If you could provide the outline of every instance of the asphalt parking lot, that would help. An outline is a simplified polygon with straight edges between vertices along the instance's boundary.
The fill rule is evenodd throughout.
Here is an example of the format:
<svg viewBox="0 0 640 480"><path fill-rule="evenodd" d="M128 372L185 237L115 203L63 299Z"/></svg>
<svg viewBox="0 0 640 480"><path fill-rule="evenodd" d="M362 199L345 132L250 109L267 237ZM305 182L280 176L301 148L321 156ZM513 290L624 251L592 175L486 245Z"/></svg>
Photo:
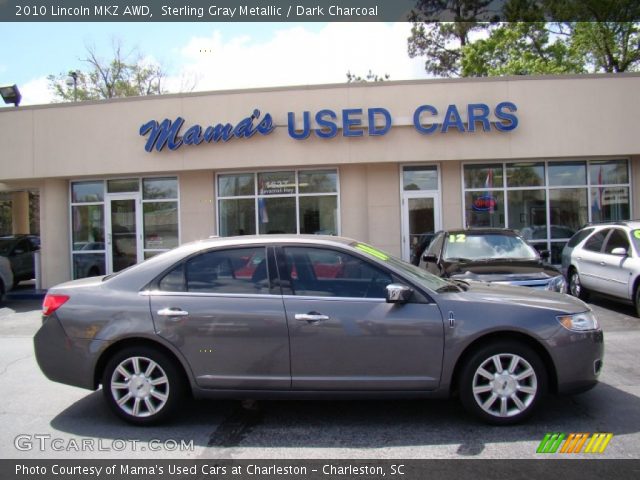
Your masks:
<svg viewBox="0 0 640 480"><path fill-rule="evenodd" d="M160 427L135 428L122 422L108 411L101 394L49 382L39 370L33 354L32 337L41 323L38 300L13 300L0 306L0 425L0 458L29 459L205 458L279 458L398 458L402 459L461 458L539 458L536 449L546 432L609 432L615 435L601 458L640 458L640 369L638 362L640 339L640 322L631 307L596 298L593 305L605 330L606 356L600 385L585 394L569 397L551 397L546 400L533 419L524 425L502 428L483 425L465 413L457 401L368 401L336 402L296 401L264 402L244 406L234 401L191 401L185 403L184 412L171 424Z"/></svg>

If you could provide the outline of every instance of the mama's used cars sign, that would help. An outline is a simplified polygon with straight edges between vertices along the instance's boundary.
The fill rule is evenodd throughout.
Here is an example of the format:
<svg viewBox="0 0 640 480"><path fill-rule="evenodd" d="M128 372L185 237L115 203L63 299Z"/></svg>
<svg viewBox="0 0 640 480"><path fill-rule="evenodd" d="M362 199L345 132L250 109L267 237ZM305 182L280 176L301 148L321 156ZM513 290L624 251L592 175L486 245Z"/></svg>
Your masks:
<svg viewBox="0 0 640 480"><path fill-rule="evenodd" d="M222 123L206 126L195 124L185 128L185 120L181 117L171 120L167 118L161 121L151 120L141 126L139 132L141 136L147 136L145 150L151 153L154 149L160 152L165 146L172 150L176 150L184 145L199 145L203 143L214 143L227 142L232 139L247 139L257 134L264 136L271 134L277 128L270 113L263 114L256 108L250 115L235 123ZM303 140L313 135L325 139L333 138L341 131L343 137L382 136L388 133L393 124L391 113L386 108L374 107L366 110L360 108L344 109L340 112L340 116L332 109L322 109L313 114L309 111L304 111L300 119L293 111L287 114L287 130L290 137L297 140ZM493 109L483 103L468 104L462 108L465 121L459 107L454 104L448 105L441 117L439 111L434 105L421 105L415 109L411 122L416 131L422 134L446 133L453 129L463 133L474 132L481 129L484 133L493 130L504 132L513 130L518 127L517 108L513 102L499 102Z"/></svg>

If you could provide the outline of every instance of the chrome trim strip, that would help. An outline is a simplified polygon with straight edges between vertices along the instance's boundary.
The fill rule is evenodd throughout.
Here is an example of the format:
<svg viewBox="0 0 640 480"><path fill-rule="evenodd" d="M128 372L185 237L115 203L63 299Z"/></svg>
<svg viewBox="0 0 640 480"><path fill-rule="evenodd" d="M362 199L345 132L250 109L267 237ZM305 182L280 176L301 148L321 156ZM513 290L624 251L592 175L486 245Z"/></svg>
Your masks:
<svg viewBox="0 0 640 480"><path fill-rule="evenodd" d="M153 290L155 291L142 291L138 293L142 296L156 296L160 297L167 296L190 297L238 298L257 298L264 299L268 298L273 299L281 299L282 295L264 294L256 294L216 293L192 292L172 292Z"/></svg>

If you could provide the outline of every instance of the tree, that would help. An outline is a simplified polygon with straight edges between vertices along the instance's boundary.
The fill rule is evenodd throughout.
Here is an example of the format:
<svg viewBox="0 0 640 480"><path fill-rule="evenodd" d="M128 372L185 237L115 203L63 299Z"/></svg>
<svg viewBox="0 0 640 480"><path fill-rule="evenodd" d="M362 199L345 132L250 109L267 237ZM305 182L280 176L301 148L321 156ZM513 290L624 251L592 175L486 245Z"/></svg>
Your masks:
<svg viewBox="0 0 640 480"><path fill-rule="evenodd" d="M491 30L490 35L485 39L480 39L461 48L461 64L462 76L490 76L513 75L556 74L583 73L587 70L581 57L567 40L553 36L544 22L516 22L501 24Z"/></svg>
<svg viewBox="0 0 640 480"><path fill-rule="evenodd" d="M635 0L509 0L502 3L502 10L493 18L488 17L490 4L484 0L423 0L416 3L416 12L412 15L413 27L408 42L409 57L426 56L425 71L438 76L483 76L504 75L621 72L638 70L640 66L640 43L639 22L629 21L640 18L640 3ZM457 23L432 23L434 19L443 18L447 12ZM512 21L498 23L495 18ZM557 21L546 22L549 18Z"/></svg>
<svg viewBox="0 0 640 480"><path fill-rule="evenodd" d="M413 23L410 37L408 41L408 53L411 58L420 57L426 57L425 64L425 70L433 75L449 77L461 75L461 67L462 49L471 42L471 38L474 33L480 34L488 29L490 24L487 20L491 19L490 0L418 0L408 19ZM454 21L440 21L447 18Z"/></svg>
<svg viewBox="0 0 640 480"><path fill-rule="evenodd" d="M385 73L383 77L373 73L370 69L366 76L362 78L360 75L352 74L349 70L346 75L347 77L347 83L372 82L381 82L390 79L390 75Z"/></svg>
<svg viewBox="0 0 640 480"><path fill-rule="evenodd" d="M68 81L69 74L49 75L49 87L60 101L72 101L95 100L122 97L151 95L165 93L163 82L166 76L161 66L145 59L142 55L134 50L127 54L123 54L123 48L120 42L114 42L111 60L104 60L97 53L94 47L86 47L87 57L81 60L87 65L87 69L74 72L76 76L75 83Z"/></svg>

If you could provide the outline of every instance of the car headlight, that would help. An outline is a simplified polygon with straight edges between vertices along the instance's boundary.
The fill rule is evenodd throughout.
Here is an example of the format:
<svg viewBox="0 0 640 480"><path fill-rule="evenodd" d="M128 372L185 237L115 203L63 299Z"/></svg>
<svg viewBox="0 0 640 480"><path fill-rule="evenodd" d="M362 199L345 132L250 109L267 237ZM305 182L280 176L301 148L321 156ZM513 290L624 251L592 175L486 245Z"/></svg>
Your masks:
<svg viewBox="0 0 640 480"><path fill-rule="evenodd" d="M590 311L581 313L569 315L562 315L556 317L563 326L569 330L576 331L584 331L595 330L599 328L599 325L596 317L594 313Z"/></svg>
<svg viewBox="0 0 640 480"><path fill-rule="evenodd" d="M559 275L552 278L547 285L546 289L552 291L562 293L566 293L567 289L565 280L563 275Z"/></svg>

